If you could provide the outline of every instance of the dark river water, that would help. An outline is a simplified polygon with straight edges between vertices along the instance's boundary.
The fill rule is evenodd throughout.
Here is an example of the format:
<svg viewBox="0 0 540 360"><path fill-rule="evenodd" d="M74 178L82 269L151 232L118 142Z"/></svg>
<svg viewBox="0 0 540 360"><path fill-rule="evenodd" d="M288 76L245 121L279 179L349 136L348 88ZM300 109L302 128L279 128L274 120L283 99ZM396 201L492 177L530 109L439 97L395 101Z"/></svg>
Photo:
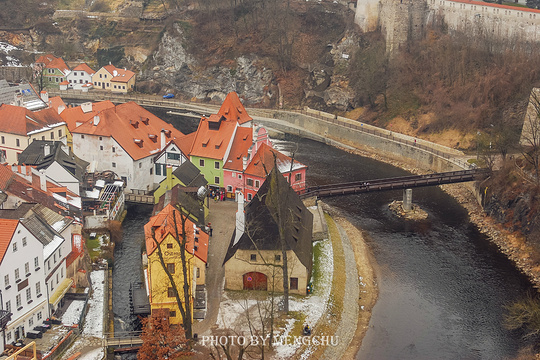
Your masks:
<svg viewBox="0 0 540 360"><path fill-rule="evenodd" d="M437 188L413 189L413 201L429 213L428 221L410 223L397 218L388 211L390 201L402 199L402 191L396 191L328 198L323 200L346 213L351 222L363 231L377 263L376 270L380 296L374 308L368 331L356 358L373 360L396 359L504 359L514 356L522 343L518 334L505 330L502 323L505 305L524 296L531 285L496 248L468 222L467 214L455 200ZM408 174L401 169L366 158L361 157L309 140L292 137L275 145L280 151L295 149L297 143L296 159L309 166L307 179L309 186L388 177ZM149 217L149 208L131 208L124 223L124 241L115 249L115 264L113 272L113 306L116 330L130 329L132 325L127 301L130 282L140 281L142 276L140 255L144 239L142 227ZM158 116L171 122L185 134L196 130L196 122L167 116L150 109Z"/></svg>

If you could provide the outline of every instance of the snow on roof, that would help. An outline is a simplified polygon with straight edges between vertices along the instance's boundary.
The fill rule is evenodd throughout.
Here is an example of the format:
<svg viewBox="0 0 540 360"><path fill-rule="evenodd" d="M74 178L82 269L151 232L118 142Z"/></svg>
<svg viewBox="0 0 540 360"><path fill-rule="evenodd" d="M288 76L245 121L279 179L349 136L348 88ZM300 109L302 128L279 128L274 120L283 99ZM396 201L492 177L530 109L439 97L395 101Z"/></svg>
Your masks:
<svg viewBox="0 0 540 360"><path fill-rule="evenodd" d="M100 198L99 197L100 193L99 189L94 189L91 191L86 191L86 197L96 199Z"/></svg>
<svg viewBox="0 0 540 360"><path fill-rule="evenodd" d="M52 241L44 247L43 252L44 259L48 259L58 248L64 241L64 238L60 237L61 236L54 235L53 241Z"/></svg>
<svg viewBox="0 0 540 360"><path fill-rule="evenodd" d="M66 219L65 218L53 224L52 227L55 231L59 232L64 229L64 228L66 224Z"/></svg>

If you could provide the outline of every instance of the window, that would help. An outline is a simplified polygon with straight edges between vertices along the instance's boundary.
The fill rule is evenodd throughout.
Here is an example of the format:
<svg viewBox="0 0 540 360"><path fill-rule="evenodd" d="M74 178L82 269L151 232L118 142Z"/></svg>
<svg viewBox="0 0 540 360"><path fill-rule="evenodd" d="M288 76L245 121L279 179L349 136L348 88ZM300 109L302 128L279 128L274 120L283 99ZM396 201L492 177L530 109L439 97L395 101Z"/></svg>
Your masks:
<svg viewBox="0 0 540 360"><path fill-rule="evenodd" d="M112 167L115 168L116 168L116 163L114 162L112 162Z"/></svg>
<svg viewBox="0 0 540 360"><path fill-rule="evenodd" d="M260 187L260 182L261 181L257 180L255 182L255 187L258 188Z"/></svg>
<svg viewBox="0 0 540 360"><path fill-rule="evenodd" d="M50 270L51 266L50 265L50 258L47 262L47 270Z"/></svg>
<svg viewBox="0 0 540 360"><path fill-rule="evenodd" d="M19 147L20 147L20 139L16 139L16 146Z"/></svg>
<svg viewBox="0 0 540 360"><path fill-rule="evenodd" d="M53 282L51 281L50 285L51 291L52 292L54 288L53 286Z"/></svg>
<svg viewBox="0 0 540 360"><path fill-rule="evenodd" d="M104 74L104 78L107 78L107 74Z"/></svg>
<svg viewBox="0 0 540 360"><path fill-rule="evenodd" d="M23 237L22 240L22 244L24 248L27 244L27 240L26 237Z"/></svg>
<svg viewBox="0 0 540 360"><path fill-rule="evenodd" d="M112 147L112 151L114 154L115 150L115 147Z"/></svg>
<svg viewBox="0 0 540 360"><path fill-rule="evenodd" d="M56 277L56 284L60 283L59 282L59 275L57 272Z"/></svg>
<svg viewBox="0 0 540 360"><path fill-rule="evenodd" d="M102 136L99 136L99 140L102 141Z"/></svg>
<svg viewBox="0 0 540 360"><path fill-rule="evenodd" d="M38 321L42 319L42 312L41 311L37 313L37 319Z"/></svg>
<svg viewBox="0 0 540 360"><path fill-rule="evenodd" d="M99 77L102 78L103 76L103 74L100 74Z"/></svg>
<svg viewBox="0 0 540 360"><path fill-rule="evenodd" d="M168 263L167 266L167 271L171 274L175 274L175 264L173 263Z"/></svg>
<svg viewBox="0 0 540 360"><path fill-rule="evenodd" d="M173 248L173 244L171 243L167 243L167 247L168 249L172 249Z"/></svg>
<svg viewBox="0 0 540 360"><path fill-rule="evenodd" d="M139 163L139 168L142 168L142 163Z"/></svg>
<svg viewBox="0 0 540 360"><path fill-rule="evenodd" d="M52 130L50 133L50 139L54 139L54 133Z"/></svg>
<svg viewBox="0 0 540 360"><path fill-rule="evenodd" d="M35 257L34 262L35 270L38 270L39 268L39 258L37 257Z"/></svg>
<svg viewBox="0 0 540 360"><path fill-rule="evenodd" d="M153 175L153 168L150 168L150 175Z"/></svg>
<svg viewBox="0 0 540 360"><path fill-rule="evenodd" d="M62 267L61 270L60 276L63 278L64 276L64 272Z"/></svg>
<svg viewBox="0 0 540 360"><path fill-rule="evenodd" d="M204 167L205 166L204 159L200 159L199 162L200 167Z"/></svg>
<svg viewBox="0 0 540 360"><path fill-rule="evenodd" d="M295 278L291 277L290 280L290 290L298 290L298 278Z"/></svg>
<svg viewBox="0 0 540 360"><path fill-rule="evenodd" d="M170 317L176 317L176 311L170 311L169 316Z"/></svg>
<svg viewBox="0 0 540 360"><path fill-rule="evenodd" d="M227 192L232 192L232 187L233 186L229 185L227 187Z"/></svg>
<svg viewBox="0 0 540 360"><path fill-rule="evenodd" d="M16 296L16 304L17 310L20 310L22 307L22 302L21 295L19 294L17 295Z"/></svg>
<svg viewBox="0 0 540 360"><path fill-rule="evenodd" d="M246 182L247 185L249 186L253 186L253 179L247 179Z"/></svg>
<svg viewBox="0 0 540 360"><path fill-rule="evenodd" d="M33 317L29 318L29 320L28 322L30 329L33 325Z"/></svg>
<svg viewBox="0 0 540 360"><path fill-rule="evenodd" d="M81 139L84 139L85 137L83 133L81 136Z"/></svg>
<svg viewBox="0 0 540 360"><path fill-rule="evenodd" d="M11 341L12 333L11 331L10 331L6 333L6 339L9 343Z"/></svg>
<svg viewBox="0 0 540 360"><path fill-rule="evenodd" d="M3 136L1 136L1 143L4 144L5 144L5 137Z"/></svg>
<svg viewBox="0 0 540 360"><path fill-rule="evenodd" d="M100 145L100 150L103 150L104 149L102 145Z"/></svg>
<svg viewBox="0 0 540 360"><path fill-rule="evenodd" d="M161 175L161 164L155 164L155 171L156 175Z"/></svg>
<svg viewBox="0 0 540 360"><path fill-rule="evenodd" d="M39 297L40 297L41 293L41 289L40 282L36 283L36 296ZM39 321L39 316L38 319Z"/></svg>
<svg viewBox="0 0 540 360"><path fill-rule="evenodd" d="M252 199L252 194L250 193L249 192L247 197L250 202Z"/></svg>
<svg viewBox="0 0 540 360"><path fill-rule="evenodd" d="M251 254L250 256L250 260L252 261L256 261L257 259L257 255L255 254Z"/></svg>
<svg viewBox="0 0 540 360"><path fill-rule="evenodd" d="M29 262L26 262L25 265L25 272L26 276L29 276L30 274L30 267Z"/></svg>
<svg viewBox="0 0 540 360"><path fill-rule="evenodd" d="M11 302L9 299L6 303L6 310L9 312L11 312Z"/></svg>
<svg viewBox="0 0 540 360"><path fill-rule="evenodd" d="M275 262L280 262L281 260L281 255L275 255Z"/></svg>
<svg viewBox="0 0 540 360"><path fill-rule="evenodd" d="M42 136L41 140L45 140L45 136Z"/></svg>
<svg viewBox="0 0 540 360"><path fill-rule="evenodd" d="M57 262L56 253L53 254L53 260L55 264Z"/></svg>
<svg viewBox="0 0 540 360"><path fill-rule="evenodd" d="M214 179L214 183L217 184L221 183L220 182L220 177L216 176Z"/></svg>
<svg viewBox="0 0 540 360"><path fill-rule="evenodd" d="M195 269L196 269L196 278L200 278L200 270L197 266Z"/></svg>
<svg viewBox="0 0 540 360"><path fill-rule="evenodd" d="M14 272L15 276L15 279L16 281L20 281L20 273L19 268L16 268Z"/></svg>
<svg viewBox="0 0 540 360"><path fill-rule="evenodd" d="M301 173L297 173L295 176L295 181L301 181L302 179L302 175Z"/></svg>
<svg viewBox="0 0 540 360"><path fill-rule="evenodd" d="M10 282L9 278L9 274L5 275L4 279L5 283L5 287L7 288L8 287Z"/></svg>
<svg viewBox="0 0 540 360"><path fill-rule="evenodd" d="M26 298L27 302L31 301L31 289L29 286L26 290Z"/></svg>
<svg viewBox="0 0 540 360"><path fill-rule="evenodd" d="M18 249L17 244L15 241L12 246L13 252L16 252Z"/></svg>
<svg viewBox="0 0 540 360"><path fill-rule="evenodd" d="M175 293L173 288L172 287L168 287L168 297L175 297Z"/></svg>
<svg viewBox="0 0 540 360"><path fill-rule="evenodd" d="M62 130L60 130L62 129L58 130L58 136L59 138L62 137Z"/></svg>
<svg viewBox="0 0 540 360"><path fill-rule="evenodd" d="M240 174L238 174L238 179L242 179L242 175Z"/></svg>
<svg viewBox="0 0 540 360"><path fill-rule="evenodd" d="M58 253L59 258L63 257L62 256L61 253L61 249L63 248L59 248Z"/></svg>
<svg viewBox="0 0 540 360"><path fill-rule="evenodd" d="M180 154L178 153L167 153L167 158L173 160L180 160Z"/></svg>
<svg viewBox="0 0 540 360"><path fill-rule="evenodd" d="M215 163L215 169L219 169L220 168L220 164L217 160Z"/></svg>

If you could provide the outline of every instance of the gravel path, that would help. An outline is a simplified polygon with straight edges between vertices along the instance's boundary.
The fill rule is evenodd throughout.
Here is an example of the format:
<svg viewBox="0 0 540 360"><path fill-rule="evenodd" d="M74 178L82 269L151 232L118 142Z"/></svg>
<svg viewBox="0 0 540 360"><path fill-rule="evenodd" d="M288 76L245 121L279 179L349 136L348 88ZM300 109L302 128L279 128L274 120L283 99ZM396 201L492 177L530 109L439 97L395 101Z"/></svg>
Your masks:
<svg viewBox="0 0 540 360"><path fill-rule="evenodd" d="M341 316L341 320L334 335L339 338L339 342L337 346L328 346L323 354L322 359L326 359L330 360L342 358L355 334L358 323L358 318L359 306L358 302L359 296L359 280L355 256L352 245L347 233L343 227L336 223L338 229L341 237L344 254L345 262L346 279L345 286L345 296L343 300L343 310Z"/></svg>

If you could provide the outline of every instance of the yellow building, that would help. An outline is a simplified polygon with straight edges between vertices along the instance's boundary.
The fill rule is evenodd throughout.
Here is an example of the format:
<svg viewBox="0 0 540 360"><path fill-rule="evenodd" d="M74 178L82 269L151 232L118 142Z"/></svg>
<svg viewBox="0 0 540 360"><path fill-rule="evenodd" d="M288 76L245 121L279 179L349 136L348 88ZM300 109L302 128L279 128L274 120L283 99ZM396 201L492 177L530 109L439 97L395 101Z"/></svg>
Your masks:
<svg viewBox="0 0 540 360"><path fill-rule="evenodd" d="M172 276L178 290L181 302L185 304L183 289L184 279L182 268L181 254L182 250L185 255L187 266L187 278L189 283L191 311L193 322L193 308L196 286L205 284L205 273L208 250L208 235L188 219L182 216L179 210L168 203L157 215L153 216L145 226L146 250L148 258L148 267L147 271L148 279L149 299L152 312L161 311L168 311L170 324L182 324L182 318L173 288L163 264ZM185 229L186 239L185 249L181 249L176 239L177 232L182 243L183 228ZM175 218L177 225L175 229Z"/></svg>
<svg viewBox="0 0 540 360"><path fill-rule="evenodd" d="M98 89L107 90L113 92L126 93L130 91L133 91L136 79L135 73L126 69L117 68L113 65L108 65L104 66L95 73L92 77L94 88Z"/></svg>

